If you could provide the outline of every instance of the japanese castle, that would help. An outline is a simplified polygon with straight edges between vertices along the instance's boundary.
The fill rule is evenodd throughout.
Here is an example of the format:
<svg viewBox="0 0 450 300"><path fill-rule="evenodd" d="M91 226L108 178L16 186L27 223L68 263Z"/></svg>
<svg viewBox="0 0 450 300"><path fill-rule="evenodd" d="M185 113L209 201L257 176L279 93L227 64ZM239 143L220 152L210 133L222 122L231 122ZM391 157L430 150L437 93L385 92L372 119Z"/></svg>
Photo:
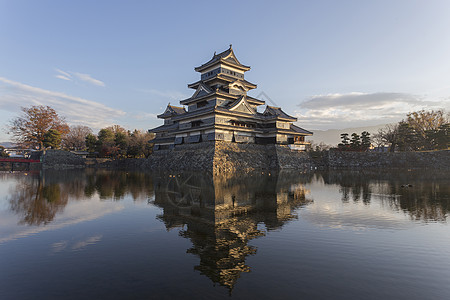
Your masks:
<svg viewBox="0 0 450 300"><path fill-rule="evenodd" d="M156 134L155 140L150 141L154 144L155 150L170 149L182 144L197 143L204 141L222 141L238 143L277 144L289 145L292 150L305 150L309 144L305 140L305 136L309 136L313 133L293 124L298 119L285 113L281 108L267 105L263 113L257 111L258 106L266 105L264 101L248 96L247 92L258 86L244 79L244 73L250 70L249 66L241 64L236 57L231 45L228 50L218 54L215 53L209 61L194 69L201 74L199 81L189 84L188 87L195 90L192 96L179 102L182 106L168 105L164 112L156 117L164 119L164 124L148 131Z"/></svg>

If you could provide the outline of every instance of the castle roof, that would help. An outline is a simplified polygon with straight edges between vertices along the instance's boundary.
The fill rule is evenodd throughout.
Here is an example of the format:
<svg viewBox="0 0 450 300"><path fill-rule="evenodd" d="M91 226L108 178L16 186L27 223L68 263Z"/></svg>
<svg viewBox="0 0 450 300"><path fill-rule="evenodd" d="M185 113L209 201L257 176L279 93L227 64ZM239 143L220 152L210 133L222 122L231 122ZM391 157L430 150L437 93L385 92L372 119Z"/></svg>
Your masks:
<svg viewBox="0 0 450 300"><path fill-rule="evenodd" d="M240 79L230 76L219 73L219 74L216 75L209 78L205 80L200 80L196 82L187 85L190 88L196 89L202 82L205 83L216 79L217 80L222 80L230 83L233 82L238 81L245 85L248 88L253 89L257 87L257 85L250 82L244 79Z"/></svg>
<svg viewBox="0 0 450 300"><path fill-rule="evenodd" d="M160 118L165 119L173 116L182 114L186 113L186 111L184 107L182 107L174 106L169 104L168 105L165 111L161 114L156 117Z"/></svg>
<svg viewBox="0 0 450 300"><path fill-rule="evenodd" d="M175 123L173 124L168 125L164 124L162 125L157 127L150 130L149 131L149 132L154 133L168 131L174 130L178 129L178 124Z"/></svg>
<svg viewBox="0 0 450 300"><path fill-rule="evenodd" d="M267 106L264 112L263 113L264 116L275 116L280 118L287 119L291 121L297 121L297 118L291 116L285 113L281 108L272 106Z"/></svg>
<svg viewBox="0 0 450 300"><path fill-rule="evenodd" d="M192 96L186 99L180 101L180 104L186 104L196 99L205 97L206 96L207 96L214 92L202 81L201 80L196 88L196 90Z"/></svg>
<svg viewBox="0 0 450 300"><path fill-rule="evenodd" d="M229 49L226 50L218 54L214 53L213 57L207 62L198 67L195 68L195 71L200 72L213 65L220 63L226 64L232 66L236 68L245 71L247 71L251 68L248 66L246 66L240 63L233 52L232 45L230 45Z"/></svg>
<svg viewBox="0 0 450 300"><path fill-rule="evenodd" d="M312 135L314 133L312 132L311 132L295 125L293 124L290 125L291 130L295 131L295 132L308 135Z"/></svg>

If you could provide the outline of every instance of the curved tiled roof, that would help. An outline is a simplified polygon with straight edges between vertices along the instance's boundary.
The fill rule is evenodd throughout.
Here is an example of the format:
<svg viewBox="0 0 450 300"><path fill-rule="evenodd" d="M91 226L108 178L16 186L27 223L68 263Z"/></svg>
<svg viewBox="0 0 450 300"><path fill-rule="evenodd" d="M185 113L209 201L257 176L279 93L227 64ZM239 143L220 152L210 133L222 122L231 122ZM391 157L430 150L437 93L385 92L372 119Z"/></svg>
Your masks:
<svg viewBox="0 0 450 300"><path fill-rule="evenodd" d="M161 114L156 117L160 118L164 118L172 116L186 113L186 111L184 107L173 106L169 104L168 105L165 111Z"/></svg>
<svg viewBox="0 0 450 300"><path fill-rule="evenodd" d="M308 131L304 129L293 124L292 123L290 127L291 129L291 130L295 131L295 132L304 134L311 135L314 133L309 131Z"/></svg>
<svg viewBox="0 0 450 300"><path fill-rule="evenodd" d="M264 112L262 113L266 116L276 116L278 117L292 120L297 121L297 118L291 116L287 114L280 108L279 107L267 106Z"/></svg>
<svg viewBox="0 0 450 300"><path fill-rule="evenodd" d="M199 72L208 67L218 62L222 62L230 64L238 68L245 70L249 70L251 68L248 66L246 66L240 63L233 52L232 45L230 45L229 49L226 50L218 54L214 53L213 57L207 62L198 67L194 68L196 69L194 70Z"/></svg>
<svg viewBox="0 0 450 300"><path fill-rule="evenodd" d="M211 81L215 79L221 79L230 83L235 82L233 81L238 81L245 85L247 87L252 89L257 87L257 85L250 82L244 79L240 79L230 76L228 76L220 73L216 75L209 78L205 80L200 80L196 82L189 84L188 83L188 88L192 88L196 89L197 88L199 84Z"/></svg>

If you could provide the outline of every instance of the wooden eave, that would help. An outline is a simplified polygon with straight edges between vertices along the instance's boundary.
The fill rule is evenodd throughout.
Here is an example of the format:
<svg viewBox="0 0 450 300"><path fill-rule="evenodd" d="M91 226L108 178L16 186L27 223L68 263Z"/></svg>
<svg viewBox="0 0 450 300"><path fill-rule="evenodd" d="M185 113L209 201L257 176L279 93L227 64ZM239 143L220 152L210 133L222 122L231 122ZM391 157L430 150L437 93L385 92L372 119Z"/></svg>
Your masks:
<svg viewBox="0 0 450 300"><path fill-rule="evenodd" d="M197 89L201 82L207 83L208 82L211 84L214 80L221 81L228 84L237 81L241 82L245 87L249 89L253 89L257 88L257 85L242 79L229 76L222 74L216 74L216 75L212 77L205 80L200 80L196 82L189 84L188 83L188 88Z"/></svg>
<svg viewBox="0 0 450 300"><path fill-rule="evenodd" d="M180 104L186 105L200 101L201 101L216 97L221 97L228 98L232 100L234 100L238 99L241 95L236 95L224 92L219 91L215 91L210 94L200 97L196 98L191 98L185 99L180 101Z"/></svg>
<svg viewBox="0 0 450 300"><path fill-rule="evenodd" d="M226 60L222 58L219 59L211 62L212 63L207 63L201 66L193 68L197 72L202 72L202 71L215 65L225 65L234 68L238 69L245 72L251 69L250 66L240 65L235 64Z"/></svg>
<svg viewBox="0 0 450 300"><path fill-rule="evenodd" d="M268 132L280 133L281 134L286 134L298 136L310 136L313 134L303 133L299 133L289 129L275 128L269 128L274 130L268 130Z"/></svg>
<svg viewBox="0 0 450 300"><path fill-rule="evenodd" d="M172 118L172 120L181 120L188 119L193 117L202 116L202 115L214 112L215 108L216 107L205 107L191 112L187 112L187 113L181 115L177 115Z"/></svg>
<svg viewBox="0 0 450 300"><path fill-rule="evenodd" d="M247 95L246 98L247 96L247 102L252 103L250 104L260 105L264 105L265 103L265 101L258 99L252 97Z"/></svg>
<svg viewBox="0 0 450 300"><path fill-rule="evenodd" d="M215 108L215 112L225 115L232 116L237 116L246 118L251 119L259 120L261 121L265 120L265 119L256 114L252 115L247 114L236 111L231 111L227 108L217 107Z"/></svg>

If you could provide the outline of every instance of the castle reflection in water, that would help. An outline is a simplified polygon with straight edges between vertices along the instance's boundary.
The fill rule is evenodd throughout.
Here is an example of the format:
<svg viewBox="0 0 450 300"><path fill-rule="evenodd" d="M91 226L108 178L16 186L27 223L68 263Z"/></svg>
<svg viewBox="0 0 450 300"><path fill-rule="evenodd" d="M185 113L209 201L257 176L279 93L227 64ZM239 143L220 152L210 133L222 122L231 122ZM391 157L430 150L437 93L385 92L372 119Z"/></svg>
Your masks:
<svg viewBox="0 0 450 300"><path fill-rule="evenodd" d="M255 254L257 249L249 244L250 240L265 235L265 230L279 229L288 221L296 217L295 212L297 208L310 202L307 197L308 192L301 183L307 175L297 174L298 182L291 177L264 173L247 177L234 177L230 178L191 173L175 174L164 177L160 177L155 180L155 197L154 204L163 208L163 213L159 217L165 224L167 229L181 226L180 236L190 239L193 245L187 252L199 256L201 262L194 268L208 277L214 282L232 289L242 272L249 272L250 268L245 262L247 256ZM266 225L264 231L259 224ZM283 182L282 178L290 178Z"/></svg>
<svg viewBox="0 0 450 300"><path fill-rule="evenodd" d="M231 290L242 273L250 271L251 266L246 264L247 258L258 250L250 241L265 235L269 231L279 229L291 220L295 219L303 206L321 208L312 200L317 190L327 186L338 190L342 199L335 199L345 204L362 203L369 207L374 200L381 203L384 208L394 211L403 211L411 220L446 223L450 207L449 173L439 174L432 172L344 172L338 171L318 173L276 173L262 172L238 176L215 176L203 173L162 173L154 174L98 170L48 171L35 174L0 174L2 181L14 179L15 184L7 197L9 213L15 215L18 225L44 227L62 220L69 203L80 202L90 199L106 203L128 198L160 207L162 212L157 217L169 229L177 228L181 237L191 240L192 246L186 251L199 257L199 262L193 268L214 282ZM91 208L87 207L79 213L89 215ZM411 184L414 188L404 187L406 183ZM316 190L308 191L314 185Z"/></svg>

